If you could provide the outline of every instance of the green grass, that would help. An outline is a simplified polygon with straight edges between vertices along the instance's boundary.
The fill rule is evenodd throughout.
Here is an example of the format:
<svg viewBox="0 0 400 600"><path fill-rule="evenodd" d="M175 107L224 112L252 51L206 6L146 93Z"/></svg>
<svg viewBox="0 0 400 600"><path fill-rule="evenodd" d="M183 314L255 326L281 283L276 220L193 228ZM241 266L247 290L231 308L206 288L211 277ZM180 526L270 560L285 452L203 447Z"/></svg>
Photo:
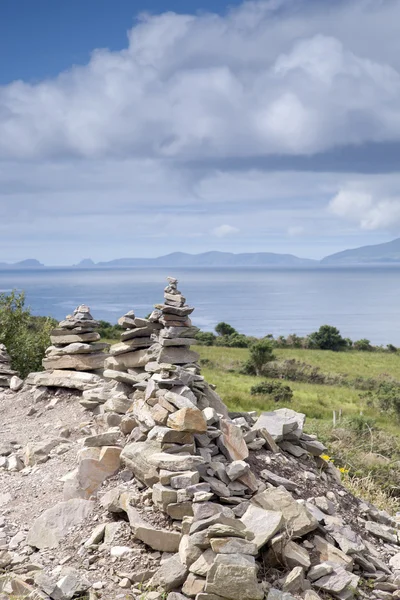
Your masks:
<svg viewBox="0 0 400 600"><path fill-rule="evenodd" d="M209 382L215 384L218 392L230 410L243 411L255 410L259 411L272 410L285 405L276 403L266 396L250 396L250 390L253 385L260 381L259 377L243 375L238 372L240 367L248 358L248 349L196 346L195 349L200 355L202 363L202 373ZM313 420L332 422L333 411L342 411L344 418L362 414L375 420L377 425L392 433L397 433L400 424L392 417L378 412L366 404L362 391L349 387L333 386L294 382L288 382L293 391L293 399L289 406L297 411L305 413L308 421ZM279 349L274 352L279 359L294 359L317 366L324 372L347 374L352 377L377 377L385 373L400 379L400 356L384 353L345 352L341 353L326 351L294 349Z"/></svg>
<svg viewBox="0 0 400 600"><path fill-rule="evenodd" d="M325 373L347 374L352 377L375 377L386 374L400 380L400 353L372 352L359 352L355 351L341 352L336 352L320 350L294 349L275 349L274 353L278 359L294 359L318 367ZM197 346L196 349L202 357L211 360L218 365L228 367L245 361L248 356L248 350L239 348L224 348L216 346Z"/></svg>

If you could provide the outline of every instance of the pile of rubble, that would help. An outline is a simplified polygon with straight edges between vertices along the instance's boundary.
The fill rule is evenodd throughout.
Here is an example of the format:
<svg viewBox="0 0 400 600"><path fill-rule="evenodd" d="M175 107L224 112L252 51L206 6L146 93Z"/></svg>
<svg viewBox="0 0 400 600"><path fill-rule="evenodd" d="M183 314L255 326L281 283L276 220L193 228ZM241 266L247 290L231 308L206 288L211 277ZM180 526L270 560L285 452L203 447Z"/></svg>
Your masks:
<svg viewBox="0 0 400 600"><path fill-rule="evenodd" d="M89 598L127 598L149 600L298 600L371 598L377 600L400 598L400 554L398 522L390 515L355 497L341 485L339 470L321 457L327 449L315 437L304 433L305 416L287 408L265 413L228 413L226 406L200 373L197 354L190 349L196 330L188 319L193 309L186 305L174 279L170 279L165 292L165 303L157 306L149 319L138 319L130 312L119 321L125 330L120 343L111 348L102 384L84 392L80 404L92 412L92 432L82 439L76 469L65 477L64 501L48 509L34 522L24 542L25 558L6 546L0 553L0 567L9 573L0 585L7 591L44 599L67 600L87 592ZM118 545L117 528L122 536Z"/></svg>

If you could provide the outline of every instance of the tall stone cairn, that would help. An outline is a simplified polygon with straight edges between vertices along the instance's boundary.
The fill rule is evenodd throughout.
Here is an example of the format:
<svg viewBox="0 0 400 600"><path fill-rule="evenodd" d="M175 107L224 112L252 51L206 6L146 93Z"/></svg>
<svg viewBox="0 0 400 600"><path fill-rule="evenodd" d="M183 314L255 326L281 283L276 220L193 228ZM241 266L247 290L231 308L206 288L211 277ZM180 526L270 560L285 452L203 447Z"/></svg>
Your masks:
<svg viewBox="0 0 400 600"><path fill-rule="evenodd" d="M52 344L46 351L46 358L43 359L42 363L45 370L68 370L89 372L103 369L105 358L108 356L103 352L109 349L109 344L105 343L99 342L100 336L96 330L99 326L99 322L93 319L89 308L85 305L80 305L74 311L72 315L68 315L65 319L59 323L58 327L52 330L50 337Z"/></svg>
<svg viewBox="0 0 400 600"><path fill-rule="evenodd" d="M0 344L0 388L5 387L7 388L10 387L10 382L12 377L18 373L16 371L12 370L11 365L11 359L4 344Z"/></svg>

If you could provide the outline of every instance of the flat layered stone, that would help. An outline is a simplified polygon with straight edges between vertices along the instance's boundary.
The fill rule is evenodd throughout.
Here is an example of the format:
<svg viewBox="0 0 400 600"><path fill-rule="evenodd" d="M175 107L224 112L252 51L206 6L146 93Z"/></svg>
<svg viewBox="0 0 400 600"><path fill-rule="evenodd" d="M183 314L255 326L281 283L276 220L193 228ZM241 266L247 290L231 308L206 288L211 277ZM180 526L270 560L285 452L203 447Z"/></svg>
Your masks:
<svg viewBox="0 0 400 600"><path fill-rule="evenodd" d="M341 566L347 570L352 570L353 563L353 559L321 537L316 535L313 541L321 562L331 562Z"/></svg>
<svg viewBox="0 0 400 600"><path fill-rule="evenodd" d="M201 433L205 433L207 430L207 424L204 415L197 407L193 407L191 408L184 408L180 409L175 412L170 414L167 421L167 426L172 429L182 432Z"/></svg>
<svg viewBox="0 0 400 600"><path fill-rule="evenodd" d="M139 337L135 338L115 344L110 347L110 355L114 356L126 353L141 348L149 348L153 343L150 337Z"/></svg>
<svg viewBox="0 0 400 600"><path fill-rule="evenodd" d="M146 348L141 350L137 350L135 351L108 357L104 362L104 369L110 369L120 371L126 370L132 368L143 367L150 361L150 356Z"/></svg>
<svg viewBox="0 0 400 600"><path fill-rule="evenodd" d="M147 440L143 442L136 442L126 445L122 451L121 456L121 460L124 465L131 470L138 479L147 485L152 485L159 480L156 464L150 460L155 454L156 456L160 453L161 443L154 440Z"/></svg>
<svg viewBox="0 0 400 600"><path fill-rule="evenodd" d="M82 343L97 342L101 338L100 334L96 332L82 333L68 333L64 330L53 330L50 336L50 340L52 344L58 346L69 345L75 343Z"/></svg>
<svg viewBox="0 0 400 600"><path fill-rule="evenodd" d="M245 554L255 556L258 554L257 544L237 537L220 537L218 538L211 538L210 541L211 547L214 552L218 554Z"/></svg>
<svg viewBox="0 0 400 600"><path fill-rule="evenodd" d="M185 306L181 307L176 307L165 304L156 304L155 307L158 310L162 311L163 315L169 314L178 316L183 317L185 317L189 315L194 311L194 307Z"/></svg>
<svg viewBox="0 0 400 600"><path fill-rule="evenodd" d="M186 346L195 345L198 341L194 338L185 338L181 337L183 338L161 338L159 341L160 345L165 347L174 346Z"/></svg>
<svg viewBox="0 0 400 600"><path fill-rule="evenodd" d="M181 364L187 364L196 363L199 359L199 354L191 350L186 347L175 347L161 347L158 356L158 361L164 363L169 363L178 365Z"/></svg>
<svg viewBox="0 0 400 600"><path fill-rule="evenodd" d="M35 521L27 536L27 544L38 549L49 548L56 548L59 543L72 527L78 525L87 518L94 509L95 503L86 500L75 499L64 502L61 502L43 512Z"/></svg>
<svg viewBox="0 0 400 600"><path fill-rule="evenodd" d="M121 341L124 341L140 337L150 337L153 333L161 328L161 325L154 323L150 323L145 326L127 330L121 333Z"/></svg>
<svg viewBox="0 0 400 600"><path fill-rule="evenodd" d="M252 429L256 431L260 429L266 429L273 438L276 443L285 439L299 439L302 433L305 419L305 414L294 412L293 410L284 408L275 411L262 413L255 424Z"/></svg>
<svg viewBox="0 0 400 600"><path fill-rule="evenodd" d="M268 489L261 493L255 495L252 500L253 504L269 510L274 510L277 506L282 513L285 525L293 537L301 537L314 530L318 527L318 521L310 512L305 505L296 502L290 493L284 487L279 487L274 489Z"/></svg>
<svg viewBox="0 0 400 600"><path fill-rule="evenodd" d="M249 451L246 442L245 442L241 428L233 423L224 419L221 419L220 424L220 428L222 435L218 437L217 442L221 451L226 457L232 461L239 461L245 459L249 456Z"/></svg>
<svg viewBox="0 0 400 600"><path fill-rule="evenodd" d="M206 581L205 592L218 595L228 599L240 598L240 600L263 600L264 596L264 592L257 580L257 569L254 558L250 556L237 554L219 554L208 572Z"/></svg>
<svg viewBox="0 0 400 600"><path fill-rule="evenodd" d="M179 326L168 326L160 331L160 338L166 338L171 339L175 338L184 337L194 338L196 334L200 331L198 327L192 326L187 327Z"/></svg>
<svg viewBox="0 0 400 600"><path fill-rule="evenodd" d="M80 342L76 342L60 347L54 346L50 346L46 351L46 357L49 358L71 354L72 355L88 354L101 352L109 349L110 345L111 344L99 342L91 343L91 344Z"/></svg>
<svg viewBox="0 0 400 600"><path fill-rule="evenodd" d="M245 527L254 534L254 542L258 549L262 548L274 535L282 529L284 522L282 512L274 510L267 510L254 505L250 505L240 520L245 526Z"/></svg>
<svg viewBox="0 0 400 600"><path fill-rule="evenodd" d="M158 469L163 469L171 471L184 471L191 470L206 462L202 457L190 455L174 454L170 454L162 452L156 452L149 457L149 463Z"/></svg>
<svg viewBox="0 0 400 600"><path fill-rule="evenodd" d="M61 369L71 369L79 371L86 371L102 369L104 365L107 355L104 353L95 353L91 354L85 354L67 355L50 358L44 358L41 363L46 370Z"/></svg>
<svg viewBox="0 0 400 600"><path fill-rule="evenodd" d="M29 374L25 382L30 385L48 387L60 387L80 390L83 391L99 385L103 380L97 375L89 373L64 370L56 370L52 372L41 372Z"/></svg>

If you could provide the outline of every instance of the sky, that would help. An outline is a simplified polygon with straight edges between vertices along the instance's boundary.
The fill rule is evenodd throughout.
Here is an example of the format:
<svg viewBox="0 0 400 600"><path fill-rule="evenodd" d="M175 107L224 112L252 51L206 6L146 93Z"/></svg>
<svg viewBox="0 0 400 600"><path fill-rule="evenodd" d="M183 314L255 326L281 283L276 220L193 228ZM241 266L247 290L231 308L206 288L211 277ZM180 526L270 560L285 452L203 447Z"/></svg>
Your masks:
<svg viewBox="0 0 400 600"><path fill-rule="evenodd" d="M162 0L69 0L63 3L52 0L1 0L0 5L0 263L36 258L49 265L73 264L86 257L100 262L121 257L159 256L176 251L195 253L209 251L290 253L317 259L342 249L388 241L400 235L400 3L396 0L265 0L245 2Z"/></svg>

